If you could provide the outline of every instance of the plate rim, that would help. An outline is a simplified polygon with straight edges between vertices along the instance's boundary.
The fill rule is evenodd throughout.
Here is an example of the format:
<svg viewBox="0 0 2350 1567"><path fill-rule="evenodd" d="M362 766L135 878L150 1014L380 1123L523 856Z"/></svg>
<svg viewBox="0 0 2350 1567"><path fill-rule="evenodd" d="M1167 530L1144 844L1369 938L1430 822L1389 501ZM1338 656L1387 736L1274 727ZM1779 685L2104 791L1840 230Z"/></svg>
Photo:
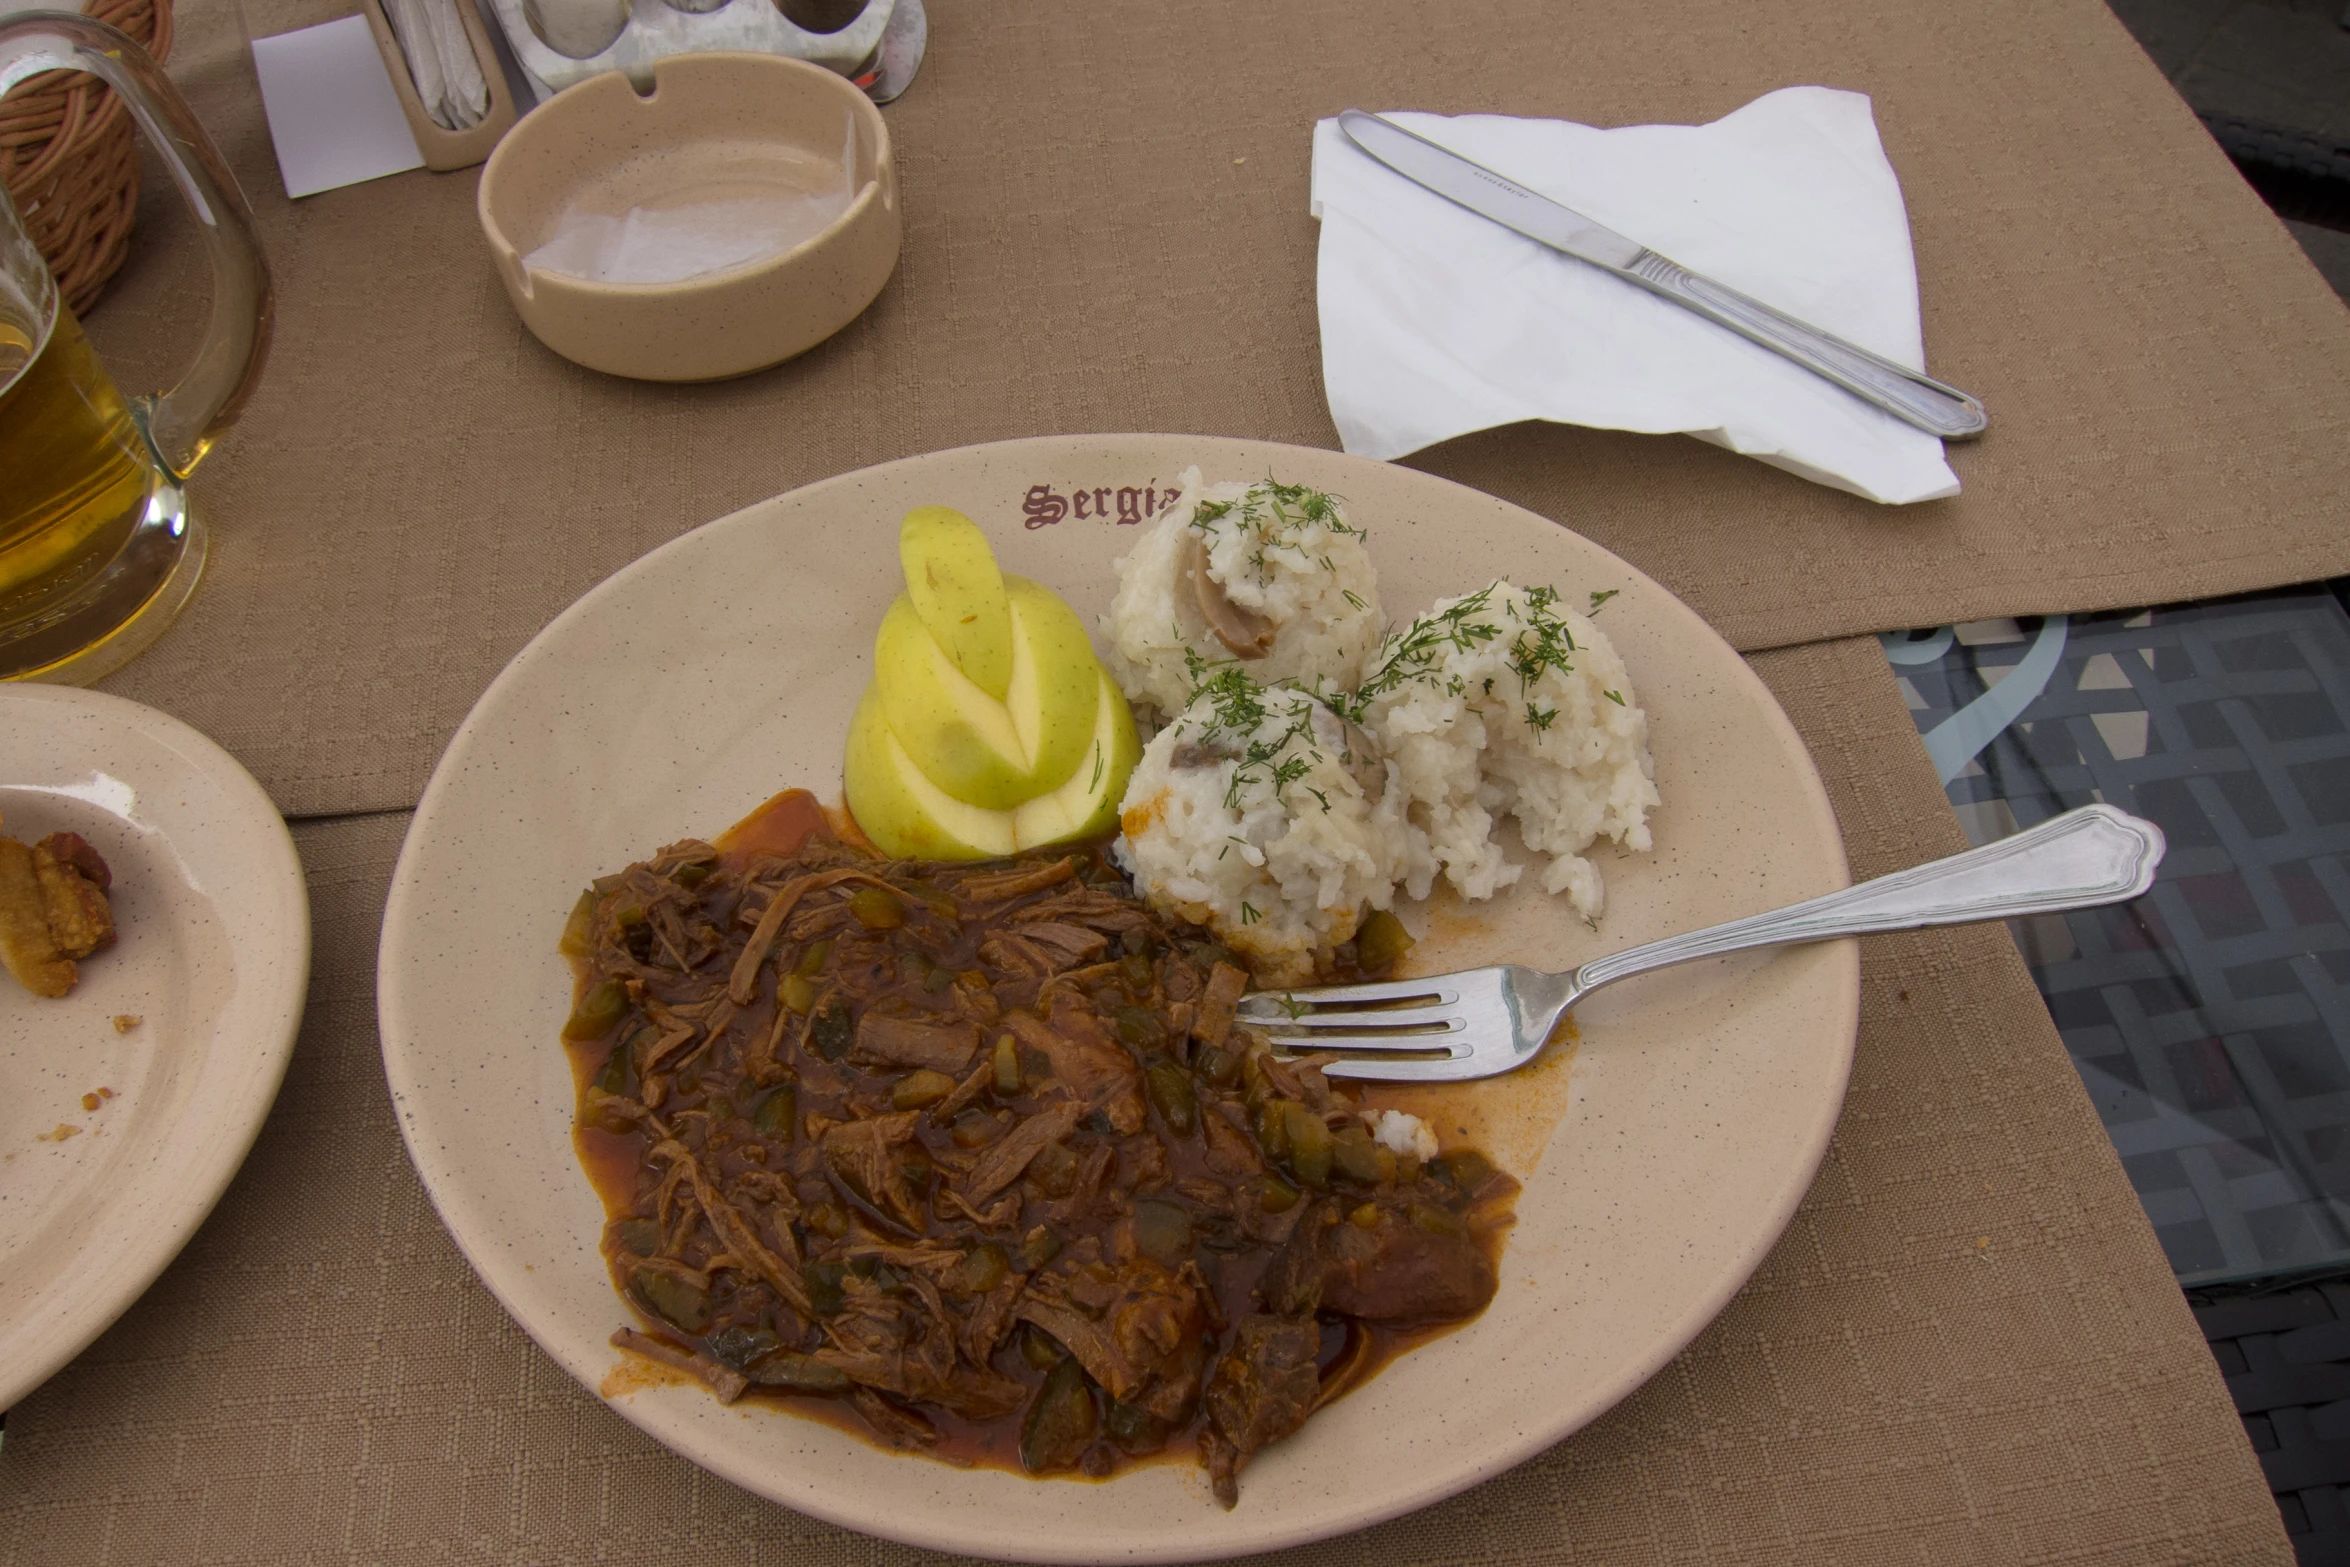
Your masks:
<svg viewBox="0 0 2350 1567"><path fill-rule="evenodd" d="M0 708L14 702L79 709L106 724L165 742L255 832L254 879L285 900L284 942L259 967L260 990L250 1008L231 1006L211 1038L231 1053L209 1070L216 1075L235 1063L246 1076L225 1135L204 1142L211 1156L198 1166L152 1167L142 1178L108 1195L103 1214L131 1204L140 1214L151 1243L137 1265L109 1271L83 1301L73 1302L74 1291L53 1284L32 1298L35 1310L54 1311L62 1295L79 1322L50 1340L50 1350L19 1361L9 1349L9 1327L0 1323L0 1410L22 1401L71 1363L140 1299L192 1240L246 1162L280 1092L306 1010L312 939L307 881L289 826L254 776L218 742L167 712L110 692L48 684L0 684ZM222 920L231 950L252 950L255 939L243 921Z"/></svg>
<svg viewBox="0 0 2350 1567"><path fill-rule="evenodd" d="M1797 761L1804 800L1832 849L1836 884L1850 883L1843 835L1808 746L1760 675L1709 623L1647 572L1553 518L1442 475L1288 442L1196 433L1127 431L1060 434L967 443L857 467L778 492L699 524L624 564L573 600L536 632L487 685L449 740L414 810L390 884L378 948L378 1039L401 1134L434 1209L477 1277L529 1338L603 1405L677 1455L773 1504L861 1534L954 1554L1020 1561L1079 1563L1108 1559L1100 1549L1057 1549L1007 1535L999 1541L930 1534L915 1526L893 1528L812 1488L785 1502L774 1493L773 1476L737 1459L730 1449L687 1440L660 1421L657 1404L603 1395L601 1373L574 1363L563 1347L548 1342L483 1261L496 1255L496 1237L483 1234L479 1252L450 1214L430 1172L425 1128L417 1125L406 1092L419 1078L404 1075L408 1041L399 987L387 981L412 903L426 896L413 871L423 830L441 812L464 769L451 763L503 688L523 680L565 626L704 533L781 502L807 498L909 465L969 454L1066 453L1072 448L1179 442L1301 453L1317 462L1359 462L1403 471L1483 505L1499 505L1574 536L1686 613L1729 653L1739 681ZM1833 1084L1792 1168L1801 1171L1710 1290L1702 1291L1656 1337L1653 1351L1601 1382L1581 1417L1561 1426L1530 1431L1488 1450L1485 1460L1388 1494L1336 1527L1314 1521L1283 1529L1275 1522L1245 1541L1188 1546L1181 1535L1114 1553L1121 1562L1189 1562L1251 1555L1339 1538L1433 1505L1515 1468L1602 1417L1661 1371L1720 1314L1776 1246L1815 1181L1842 1113L1857 1043L1860 991L1859 944L1849 939L1816 945L1835 962L1837 1006L1821 1033L1839 1040ZM447 1183L454 1200L462 1183L452 1174Z"/></svg>

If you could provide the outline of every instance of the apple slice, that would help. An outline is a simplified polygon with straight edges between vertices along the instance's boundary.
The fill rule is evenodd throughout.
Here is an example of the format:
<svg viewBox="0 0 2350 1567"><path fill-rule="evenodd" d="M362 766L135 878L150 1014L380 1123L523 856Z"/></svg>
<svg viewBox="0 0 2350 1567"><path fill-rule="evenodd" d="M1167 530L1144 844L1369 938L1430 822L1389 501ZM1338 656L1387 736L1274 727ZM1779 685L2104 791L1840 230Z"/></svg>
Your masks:
<svg viewBox="0 0 2350 1567"><path fill-rule="evenodd" d="M890 728L921 772L944 794L965 804L995 810L1011 809L1064 786L1084 761L1095 729L1099 665L1081 621L1057 595L1035 583L1017 576L1003 578L1012 630L1010 677L1000 701L959 670L908 595L892 604L875 639L876 683Z"/></svg>
<svg viewBox="0 0 2350 1567"><path fill-rule="evenodd" d="M976 859L1010 855L1016 848L1013 813L974 807L945 795L917 769L890 728L876 685L869 685L851 724L844 756L844 800L861 829L884 853L901 858Z"/></svg>
<svg viewBox="0 0 2350 1567"><path fill-rule="evenodd" d="M1021 848L1104 835L1117 827L1119 808L1130 776L1140 757L1141 745L1129 707L1107 672L1097 668L1098 691L1096 724L1084 758L1065 784L1052 792L1025 803L1016 810L1015 839Z"/></svg>
<svg viewBox="0 0 2350 1567"><path fill-rule="evenodd" d="M1013 674L1013 634L1006 586L984 532L968 517L946 506L915 507L902 519L899 546L902 569L913 608L950 663L979 689L998 702L1005 698Z"/></svg>
<svg viewBox="0 0 2350 1567"><path fill-rule="evenodd" d="M860 828L887 854L908 858L971 859L999 857L1052 843L1105 834L1116 825L1118 806L1141 749L1128 706L1106 673L1096 669L1096 720L1086 740L1084 762L1061 787L1012 810L985 810L948 796L921 772L891 729L874 686L869 688L851 725L844 766L844 797Z"/></svg>

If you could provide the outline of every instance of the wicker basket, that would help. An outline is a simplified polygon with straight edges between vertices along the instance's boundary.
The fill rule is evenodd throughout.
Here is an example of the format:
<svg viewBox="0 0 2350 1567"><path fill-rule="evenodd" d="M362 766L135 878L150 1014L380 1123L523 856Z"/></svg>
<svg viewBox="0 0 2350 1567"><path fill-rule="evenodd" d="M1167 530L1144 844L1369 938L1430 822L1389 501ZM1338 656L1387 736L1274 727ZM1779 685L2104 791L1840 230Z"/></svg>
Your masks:
<svg viewBox="0 0 2350 1567"><path fill-rule="evenodd" d="M87 310L126 257L138 196L139 154L130 117L112 89L88 74L57 72L36 76L0 101L0 176L28 232L57 277L64 299L78 313ZM160 62L167 57L172 38L172 0L91 0L85 14L123 30Z"/></svg>

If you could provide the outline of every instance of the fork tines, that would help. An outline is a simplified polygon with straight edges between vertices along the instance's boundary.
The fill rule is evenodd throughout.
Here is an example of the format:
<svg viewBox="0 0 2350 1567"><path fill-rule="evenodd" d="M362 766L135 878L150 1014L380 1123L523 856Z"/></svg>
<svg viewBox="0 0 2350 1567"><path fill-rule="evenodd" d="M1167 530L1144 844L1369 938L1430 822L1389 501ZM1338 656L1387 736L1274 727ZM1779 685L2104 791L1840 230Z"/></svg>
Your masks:
<svg viewBox="0 0 2350 1567"><path fill-rule="evenodd" d="M1469 1055L1466 1020L1456 1011L1460 999L1458 987L1421 979L1321 989L1308 993L1268 992L1243 998L1238 1015L1290 1052L1371 1051L1419 1056L1440 1061Z"/></svg>
<svg viewBox="0 0 2350 1567"><path fill-rule="evenodd" d="M1451 1005L1459 1001L1459 988L1449 976L1432 979L1412 979L1315 988L1309 991L1265 991L1248 994L1239 1002L1238 1015L1252 1022L1299 1019L1318 1013L1345 1009L1412 1005Z"/></svg>

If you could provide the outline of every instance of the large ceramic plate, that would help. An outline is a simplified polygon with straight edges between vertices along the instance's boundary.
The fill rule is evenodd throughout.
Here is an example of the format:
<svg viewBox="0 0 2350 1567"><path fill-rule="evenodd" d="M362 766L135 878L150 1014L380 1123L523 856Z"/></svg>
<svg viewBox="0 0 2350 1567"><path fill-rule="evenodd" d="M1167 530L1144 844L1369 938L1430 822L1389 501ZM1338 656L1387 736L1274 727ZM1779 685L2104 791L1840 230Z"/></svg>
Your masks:
<svg viewBox="0 0 2350 1567"><path fill-rule="evenodd" d="M118 945L83 961L79 983L65 998L37 999L0 973L0 1409L39 1385L114 1321L180 1251L243 1161L281 1083L302 1012L310 946L305 880L286 829L263 791L225 751L183 723L120 697L53 686L0 686L0 812L8 836L28 841L61 829L81 833L109 863ZM82 1097L104 1087L114 1094L87 1112ZM117 1014L142 1019L125 1033L112 1026Z"/></svg>
<svg viewBox="0 0 2350 1567"><path fill-rule="evenodd" d="M419 807L391 891L379 966L386 1067L409 1149L456 1240L503 1304L568 1371L668 1446L743 1486L806 1513L920 1545L1038 1561L1195 1559L1297 1544L1405 1513L1510 1467L1588 1422L1651 1375L1719 1310L1762 1258L1808 1186L1839 1109L1854 1039L1859 964L1850 944L1749 955L1611 989L1582 1009L1576 1050L1436 1106L1527 1179L1496 1302L1477 1322L1402 1359L1247 1470L1237 1511L1220 1512L1192 1465L1159 1465L1105 1484L1033 1480L891 1455L814 1422L617 1376L608 1337L624 1318L595 1249L603 1216L571 1149L572 1077L558 1036L571 981L553 946L578 887L679 837L716 833L786 785L836 792L842 741L881 613L898 588L895 525L912 504L948 503L988 528L1005 568L1055 587L1090 619L1108 604L1114 560L1187 464L1220 478L1274 475L1340 492L1368 533L1387 611L1401 617L1503 574L1566 594L1620 590L1601 613L1651 717L1662 799L1652 854L1603 857L1610 907L1596 929L1532 892L1480 910L1454 904L1406 911L1433 964L1511 960L1561 967L1643 940L1821 893L1845 882L1839 835L1804 748L1760 682L1696 615L1614 556L1540 517L1424 474L1324 452L1203 438L1124 435L1030 440L944 452L851 474L762 503L689 534L621 571L551 623L494 682L453 741Z"/></svg>

